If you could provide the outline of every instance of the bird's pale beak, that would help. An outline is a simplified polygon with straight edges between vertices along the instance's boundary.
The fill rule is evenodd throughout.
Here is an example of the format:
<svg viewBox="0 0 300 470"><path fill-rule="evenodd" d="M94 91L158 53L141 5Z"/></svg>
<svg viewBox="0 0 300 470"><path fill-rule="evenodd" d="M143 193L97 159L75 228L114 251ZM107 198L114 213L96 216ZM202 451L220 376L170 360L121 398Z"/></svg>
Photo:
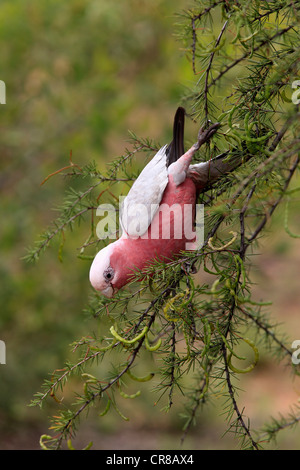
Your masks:
<svg viewBox="0 0 300 470"><path fill-rule="evenodd" d="M111 285L108 285L105 289L101 290L101 292L105 297L112 298L116 292L118 290L114 289Z"/></svg>

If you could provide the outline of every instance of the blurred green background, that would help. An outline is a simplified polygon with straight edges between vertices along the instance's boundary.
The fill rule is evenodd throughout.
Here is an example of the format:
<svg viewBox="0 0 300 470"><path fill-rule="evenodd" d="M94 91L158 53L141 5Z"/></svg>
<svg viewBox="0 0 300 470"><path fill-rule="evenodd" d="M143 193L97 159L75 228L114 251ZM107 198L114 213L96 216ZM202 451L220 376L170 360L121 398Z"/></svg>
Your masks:
<svg viewBox="0 0 300 470"><path fill-rule="evenodd" d="M1 52L0 79L6 83L6 105L0 105L1 138L0 143L1 237L0 288L1 297L0 338L6 342L6 365L0 365L0 449L38 449L39 436L48 430L48 417L56 407L54 401L41 410L27 406L51 370L62 367L70 352L69 343L89 333L91 326L82 312L92 291L88 281L89 262L78 259L75 247L81 244L80 234L67 232L63 264L59 261L56 249L46 251L37 264L29 266L22 259L27 249L56 216L55 207L62 202L68 182L59 176L39 185L47 175L68 164L71 149L74 163L82 165L96 159L100 169L115 157L124 153L131 129L140 137L150 137L164 144L171 139L173 114L187 86L194 80L191 65L185 57L182 44L176 40L175 13L189 6L188 0L126 0L70 0L66 2L51 0L45 2L14 0L0 1L0 44ZM98 449L179 448L182 422L178 416L180 404L168 415L153 410L154 397L145 390L144 401L126 406L131 418L130 423L123 423L117 415L103 421L82 422L81 445L92 439ZM290 332L297 331L299 308L300 251L298 243L279 231L269 233L263 255L259 257L255 276L258 281L257 295L268 300L273 297L275 318L290 318ZM284 384L285 372L267 361L255 383L246 378L246 385L250 391L245 402L260 424L261 412L285 411L300 393L300 386ZM225 428L219 409L208 408L182 448L223 448L236 446L230 435L221 441L221 435ZM277 230L282 216L280 212L271 226ZM272 400L269 395L273 388L280 387ZM293 447L297 446L298 434L294 435Z"/></svg>

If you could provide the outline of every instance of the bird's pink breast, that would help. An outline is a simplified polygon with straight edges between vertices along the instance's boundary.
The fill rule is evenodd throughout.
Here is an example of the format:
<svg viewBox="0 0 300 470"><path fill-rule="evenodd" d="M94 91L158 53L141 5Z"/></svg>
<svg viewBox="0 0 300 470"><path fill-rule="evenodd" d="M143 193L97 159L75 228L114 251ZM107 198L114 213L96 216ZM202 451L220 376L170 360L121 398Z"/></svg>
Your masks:
<svg viewBox="0 0 300 470"><path fill-rule="evenodd" d="M143 236L135 239L127 238L123 236L117 242L113 253L110 258L111 266L116 267L121 274L115 281L115 285L118 289L127 283L134 270L138 269L141 270L155 258L170 260L182 251L187 249L187 244L193 241L192 236L193 226L195 215L196 189L195 185L190 178L186 178L184 182L178 186L174 184L172 176L169 176L169 181L164 193L159 209L153 218L152 222L147 231Z"/></svg>

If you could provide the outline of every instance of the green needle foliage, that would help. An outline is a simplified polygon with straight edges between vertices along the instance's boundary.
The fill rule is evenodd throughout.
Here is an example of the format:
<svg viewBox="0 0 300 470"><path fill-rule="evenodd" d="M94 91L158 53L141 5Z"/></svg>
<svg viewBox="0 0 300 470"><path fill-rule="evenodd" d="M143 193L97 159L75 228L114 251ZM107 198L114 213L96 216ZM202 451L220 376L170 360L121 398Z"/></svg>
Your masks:
<svg viewBox="0 0 300 470"><path fill-rule="evenodd" d="M52 435L41 436L41 447L59 449L66 440L72 448L71 440L78 431L79 418L93 406L100 417L116 411L121 419L128 420L122 411L123 398L137 400L149 382L157 401L164 400L164 410L168 412L179 398L184 401L183 440L204 407L216 398L221 399L228 432L234 433L242 449L259 449L265 447L280 431L296 424L300 419L300 410L296 407L291 415L274 421L261 430L253 429L239 396L236 378L242 374L253 373L258 362L261 348L267 349L277 361L284 361L294 374L298 373L292 362L290 343L276 327L267 313L270 308L267 302L257 302L252 298L251 271L253 256L276 208L281 204L286 204L285 227L290 236L298 237L288 229L288 202L297 196L299 188L289 189L299 167L300 146L299 131L299 103L295 81L299 79L300 1L222 0L196 0L189 9L177 15L176 33L194 72L195 81L182 99L190 117L203 127L212 122L220 122L220 129L198 154L197 161L211 158L226 150L240 160L239 168L200 195L198 202L205 205L205 242L200 250L184 253L177 259L167 264L153 260L153 265L144 273L136 273L131 284L112 299L106 299L94 293L85 311L102 330L74 342L71 349L78 352L78 359L51 375L33 401L33 405L42 405L49 397L56 398L58 410L51 422ZM28 253L28 260L36 260L55 238L60 240L60 256L62 256L65 230L78 230L78 223L85 227L85 235L78 252L79 257L92 259L104 243L96 237L96 210L100 202L112 203L117 207L120 180L130 186L136 177L132 167L137 152L146 152L150 158L160 145L132 134L132 147L110 164L105 172L100 172L94 162L82 168L70 161L70 165L56 172L85 183L85 190L71 189L60 210L60 216ZM76 401L71 405L61 400L70 377L79 376L81 385L76 387ZM199 283L195 274L205 272L210 281L204 284ZM136 374L140 364L152 364L143 376ZM243 346L247 356L238 355L239 346ZM134 392L126 393L127 385L132 391L132 383L136 385ZM113 364L109 370L102 364ZM155 372L155 387L151 382ZM193 382L185 380L188 375Z"/></svg>

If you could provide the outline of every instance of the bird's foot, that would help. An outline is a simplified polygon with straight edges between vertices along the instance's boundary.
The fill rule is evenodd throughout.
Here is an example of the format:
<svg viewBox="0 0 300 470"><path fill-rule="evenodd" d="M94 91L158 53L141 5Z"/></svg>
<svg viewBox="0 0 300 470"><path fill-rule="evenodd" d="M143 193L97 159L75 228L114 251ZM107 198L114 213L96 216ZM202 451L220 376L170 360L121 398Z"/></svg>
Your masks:
<svg viewBox="0 0 300 470"><path fill-rule="evenodd" d="M201 127L198 134L198 141L194 145L195 150L199 150L200 147L212 137L220 126L222 124L218 123L216 123L211 125L207 128Z"/></svg>

